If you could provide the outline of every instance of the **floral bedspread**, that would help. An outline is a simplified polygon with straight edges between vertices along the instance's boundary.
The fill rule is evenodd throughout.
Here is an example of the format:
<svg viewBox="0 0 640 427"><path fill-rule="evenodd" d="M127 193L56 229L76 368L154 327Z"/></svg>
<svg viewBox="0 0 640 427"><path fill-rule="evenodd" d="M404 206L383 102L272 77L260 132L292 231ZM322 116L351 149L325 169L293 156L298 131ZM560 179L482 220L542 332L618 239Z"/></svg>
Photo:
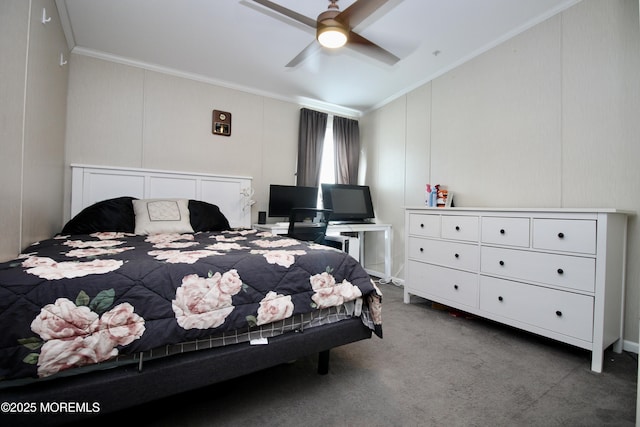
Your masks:
<svg viewBox="0 0 640 427"><path fill-rule="evenodd" d="M60 236L31 245L18 259L0 264L0 380L46 377L71 368L107 361L120 354L130 354L170 344L206 337L219 332L251 328L322 308L336 306L361 297L369 307L375 325L374 332L381 337L381 294L365 271L355 259L335 249L248 229L214 233L136 235L121 233L96 233L89 235Z"/></svg>

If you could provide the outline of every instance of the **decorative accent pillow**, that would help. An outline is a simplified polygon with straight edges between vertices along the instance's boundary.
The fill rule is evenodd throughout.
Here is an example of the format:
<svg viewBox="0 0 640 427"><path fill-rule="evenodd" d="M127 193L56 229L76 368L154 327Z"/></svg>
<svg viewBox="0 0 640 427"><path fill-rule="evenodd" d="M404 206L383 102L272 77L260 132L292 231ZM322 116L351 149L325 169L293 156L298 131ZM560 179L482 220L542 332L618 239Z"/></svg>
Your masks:
<svg viewBox="0 0 640 427"><path fill-rule="evenodd" d="M193 229L190 222L190 216L187 199L143 199L132 201L135 215L135 234L140 234L144 235L148 234L171 233L193 233Z"/></svg>
<svg viewBox="0 0 640 427"><path fill-rule="evenodd" d="M230 230L231 228L228 220L220 210L218 206L207 202L196 200L189 200L190 221L194 232L210 232Z"/></svg>
<svg viewBox="0 0 640 427"><path fill-rule="evenodd" d="M62 235L89 234L96 232L124 232L133 233L135 228L135 220L132 201L137 199L133 197L126 196L101 201L89 206L85 208L65 224L61 232Z"/></svg>

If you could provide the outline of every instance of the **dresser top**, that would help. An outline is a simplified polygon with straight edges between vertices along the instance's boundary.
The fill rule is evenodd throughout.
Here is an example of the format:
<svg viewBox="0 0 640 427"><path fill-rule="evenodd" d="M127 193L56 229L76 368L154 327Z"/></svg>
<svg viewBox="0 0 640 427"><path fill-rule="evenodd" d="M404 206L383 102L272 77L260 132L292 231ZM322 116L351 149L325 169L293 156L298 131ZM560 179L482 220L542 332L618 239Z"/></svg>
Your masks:
<svg viewBox="0 0 640 427"><path fill-rule="evenodd" d="M550 213L597 213L616 214L635 215L636 211L622 210L614 208L510 208L496 207L492 208L486 207L459 207L443 208L420 206L405 206L405 209L410 210L436 211L449 213L462 212L515 212Z"/></svg>

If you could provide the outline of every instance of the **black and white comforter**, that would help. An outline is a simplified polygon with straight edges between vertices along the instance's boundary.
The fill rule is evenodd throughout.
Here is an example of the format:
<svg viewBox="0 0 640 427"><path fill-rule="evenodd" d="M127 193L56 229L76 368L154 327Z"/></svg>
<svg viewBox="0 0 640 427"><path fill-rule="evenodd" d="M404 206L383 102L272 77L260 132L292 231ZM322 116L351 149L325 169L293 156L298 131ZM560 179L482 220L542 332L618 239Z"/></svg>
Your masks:
<svg viewBox="0 0 640 427"><path fill-rule="evenodd" d="M381 337L381 294L366 272L354 258L334 249L247 229L227 231L178 234L135 235L117 232L61 236L32 245L16 260L0 264L0 382L23 378L43 378L77 367L101 363L122 355L146 351L163 345L195 340L227 331L246 330L362 298L373 320L373 331Z"/></svg>

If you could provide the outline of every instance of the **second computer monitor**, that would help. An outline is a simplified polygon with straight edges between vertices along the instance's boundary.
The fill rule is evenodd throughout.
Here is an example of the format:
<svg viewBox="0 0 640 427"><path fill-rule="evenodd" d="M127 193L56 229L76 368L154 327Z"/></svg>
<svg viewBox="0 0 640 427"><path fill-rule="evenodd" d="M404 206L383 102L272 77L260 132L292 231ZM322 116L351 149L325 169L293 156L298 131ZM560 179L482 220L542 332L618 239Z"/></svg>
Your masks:
<svg viewBox="0 0 640 427"><path fill-rule="evenodd" d="M324 208L332 210L331 221L338 222L368 222L374 220L374 213L372 200L369 186L358 185L336 184L321 184L322 190L322 198Z"/></svg>

